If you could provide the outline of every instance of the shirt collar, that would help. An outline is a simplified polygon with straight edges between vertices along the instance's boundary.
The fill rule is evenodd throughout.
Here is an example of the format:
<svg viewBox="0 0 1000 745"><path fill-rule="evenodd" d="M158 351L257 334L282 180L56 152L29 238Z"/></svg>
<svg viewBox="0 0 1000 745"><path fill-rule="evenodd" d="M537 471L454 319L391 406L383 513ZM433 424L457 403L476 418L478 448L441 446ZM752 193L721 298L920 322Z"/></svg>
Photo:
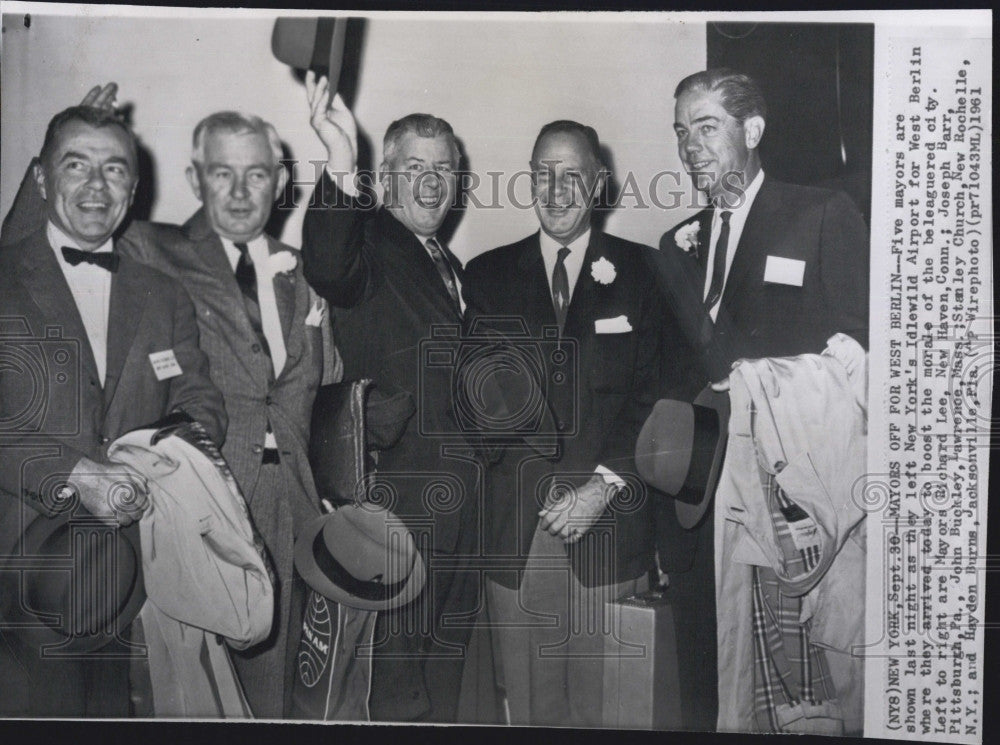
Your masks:
<svg viewBox="0 0 1000 745"><path fill-rule="evenodd" d="M70 237L50 220L47 223L47 237L53 249L58 253L63 246L80 249L78 242ZM96 249L95 252L113 252L113 239L109 238L106 242Z"/></svg>
<svg viewBox="0 0 1000 745"><path fill-rule="evenodd" d="M744 192L744 198L741 204L737 207L716 208L716 213L723 211L728 211L736 215L744 215L748 213L761 187L764 177L764 170L761 168Z"/></svg>
<svg viewBox="0 0 1000 745"><path fill-rule="evenodd" d="M586 250L589 244L591 229L589 227L586 231L568 244L563 244L549 235L543 230L540 231L540 243L543 254L547 255L558 256L558 250L565 245L570 250L573 255L582 255Z"/></svg>

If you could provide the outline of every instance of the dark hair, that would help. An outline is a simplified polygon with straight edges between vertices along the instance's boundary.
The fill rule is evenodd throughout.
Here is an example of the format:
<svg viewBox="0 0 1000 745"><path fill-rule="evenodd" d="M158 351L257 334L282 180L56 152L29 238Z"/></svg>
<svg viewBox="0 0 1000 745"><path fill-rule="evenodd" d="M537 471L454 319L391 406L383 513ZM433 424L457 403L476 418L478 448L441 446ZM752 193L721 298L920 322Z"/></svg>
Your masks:
<svg viewBox="0 0 1000 745"><path fill-rule="evenodd" d="M594 128L571 120L558 120L549 123L542 127L535 141L532 151L532 161L541 141L550 134L573 134L582 138L586 143L595 165L596 170L604 169L600 143L598 135Z"/></svg>
<svg viewBox="0 0 1000 745"><path fill-rule="evenodd" d="M429 114L419 113L413 113L391 123L388 128L383 139L383 161L386 165L390 164L403 137L408 133L413 133L421 137L432 138L443 136L447 136L451 148L454 168L459 167L460 153L453 129L447 121Z"/></svg>
<svg viewBox="0 0 1000 745"><path fill-rule="evenodd" d="M674 94L675 99L690 91L721 92L721 102L726 111L741 124L750 117L757 116L766 119L767 110L766 103L759 86L755 80L749 76L729 68L714 68L695 73L684 78L678 85Z"/></svg>
<svg viewBox="0 0 1000 745"><path fill-rule="evenodd" d="M113 112L105 109L88 106L73 106L56 114L49 122L39 157L43 164L51 154L60 130L69 123L76 121L81 122L95 128L116 127L126 135L134 164L137 160L137 145L135 137L128 126Z"/></svg>

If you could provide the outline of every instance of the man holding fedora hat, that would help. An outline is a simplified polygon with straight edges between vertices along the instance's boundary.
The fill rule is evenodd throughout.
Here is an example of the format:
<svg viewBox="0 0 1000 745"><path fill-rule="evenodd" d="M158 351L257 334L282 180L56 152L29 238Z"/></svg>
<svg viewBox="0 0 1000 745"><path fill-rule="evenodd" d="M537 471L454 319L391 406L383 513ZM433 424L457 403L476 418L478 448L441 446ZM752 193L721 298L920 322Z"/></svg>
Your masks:
<svg viewBox="0 0 1000 745"><path fill-rule="evenodd" d="M717 451L724 450L729 408L728 379L733 361L745 358L781 357L820 352L839 331L861 342L853 348L862 354L867 342L868 234L860 214L844 193L780 183L764 173L759 148L765 131L767 107L757 82L732 69L719 68L695 72L677 85L674 127L680 159L691 176L694 188L708 196L711 206L666 232L652 261L658 284L677 312L710 386L690 406L672 402L655 411L644 429L637 455L640 473L653 485L675 496L675 507L659 527L678 618L682 674L693 682L681 693L688 698L686 727L712 730L716 723L716 628L713 497L719 469L714 458L699 458L697 440L713 439L714 408L722 422ZM694 428L671 428L678 411L695 424ZM681 463L665 452L678 446L692 457Z"/></svg>
<svg viewBox="0 0 1000 745"><path fill-rule="evenodd" d="M5 537L0 547L4 605L0 622L0 672L5 682L0 711L23 716L128 716L129 664L128 623L143 599L136 524L149 502L144 479L107 460L107 446L120 435L180 410L202 423L216 443L223 440L227 421L221 394L209 378L207 358L199 348L194 306L179 283L122 253L114 235L129 211L138 181L136 142L129 128L105 108L83 105L63 110L50 121L33 176L45 205L46 224L0 252L0 313L5 323L0 349L6 361L0 381L0 519ZM86 540L94 551L66 550ZM93 598L78 593L97 582Z"/></svg>
<svg viewBox="0 0 1000 745"><path fill-rule="evenodd" d="M353 176L357 166L357 127L352 114L328 80L309 71L305 80L312 124L327 152L328 159L303 225L304 274L316 291L334 307L334 329L343 356L345 380L373 379L376 389L409 392L418 409L394 445L378 453L376 480L368 498L376 496L415 533L429 575L425 589L411 604L379 612L372 655L371 715L374 720L455 722L465 651L476 601L475 573L456 568L472 552L478 511L478 464L452 419L451 367L427 365L420 351L438 327L451 327L457 337L464 308L461 296L462 268L445 244L441 229L453 205L460 154L454 132L445 120L426 114L410 114L390 124L385 135L380 177L386 191L384 207L366 208Z"/></svg>

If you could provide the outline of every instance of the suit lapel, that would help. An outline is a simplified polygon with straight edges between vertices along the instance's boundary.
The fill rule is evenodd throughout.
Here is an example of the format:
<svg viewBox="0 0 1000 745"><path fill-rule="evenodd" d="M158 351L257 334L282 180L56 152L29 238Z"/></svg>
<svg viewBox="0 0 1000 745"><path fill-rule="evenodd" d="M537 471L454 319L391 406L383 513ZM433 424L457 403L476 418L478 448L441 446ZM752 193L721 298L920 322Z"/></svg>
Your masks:
<svg viewBox="0 0 1000 745"><path fill-rule="evenodd" d="M233 349L246 348L258 342L257 336L251 325L242 293L236 281L234 271L221 240L212 229L204 215L203 210L199 210L185 224L183 229L186 237L190 240L197 255L194 260L200 264L200 271L214 279L213 295L210 301L205 301L224 317L233 323L244 339L240 345L235 339L230 342ZM273 365L265 355L250 355L243 353L233 354L253 377L266 383L273 372Z"/></svg>
<svg viewBox="0 0 1000 745"><path fill-rule="evenodd" d="M773 214L779 206L775 200L770 181L766 177L751 207L734 256L722 298L723 305L729 305L735 297L740 296L746 283L753 275L752 270L760 265L765 259L769 244L769 238L774 228Z"/></svg>
<svg viewBox="0 0 1000 745"><path fill-rule="evenodd" d="M44 227L29 242L21 262L23 270L20 279L36 304L52 325L60 329L64 338L79 340L81 347L81 360L89 377L99 381L98 370L88 336L74 298L46 236ZM43 334L44 330L32 330L37 334Z"/></svg>
<svg viewBox="0 0 1000 745"><path fill-rule="evenodd" d="M139 324L144 313L147 290L134 264L127 257L122 257L119 270L112 278L109 308L109 326L107 338L107 361L105 391L105 411L110 406L118 386L125 363Z"/></svg>
<svg viewBox="0 0 1000 745"><path fill-rule="evenodd" d="M543 326L557 326L557 321L550 286L541 252L539 232L534 235L526 239L524 249L518 261L518 272L523 281L519 283L524 293L522 305L525 319L535 319L539 327L530 330L537 335Z"/></svg>
<svg viewBox="0 0 1000 745"><path fill-rule="evenodd" d="M393 247L387 260L400 262L399 270L415 285L416 291L432 298L435 304L448 309L449 314L457 324L461 322L458 309L455 308L450 295L430 256L418 237L410 231L383 207L378 216L378 228L386 245Z"/></svg>
<svg viewBox="0 0 1000 745"><path fill-rule="evenodd" d="M611 256L602 233L592 229L581 270L572 294L564 331L566 336L581 338L593 330L593 308L602 293L606 292L606 287L597 283L591 273L592 264L602 257L614 264L618 256Z"/></svg>
<svg viewBox="0 0 1000 745"><path fill-rule="evenodd" d="M309 299L297 303L300 288L294 270L274 276L273 283L278 314L286 349L286 362L282 372L291 368L296 360L302 355L304 314L308 309L303 306ZM267 236L268 248L271 255L284 250L280 243Z"/></svg>

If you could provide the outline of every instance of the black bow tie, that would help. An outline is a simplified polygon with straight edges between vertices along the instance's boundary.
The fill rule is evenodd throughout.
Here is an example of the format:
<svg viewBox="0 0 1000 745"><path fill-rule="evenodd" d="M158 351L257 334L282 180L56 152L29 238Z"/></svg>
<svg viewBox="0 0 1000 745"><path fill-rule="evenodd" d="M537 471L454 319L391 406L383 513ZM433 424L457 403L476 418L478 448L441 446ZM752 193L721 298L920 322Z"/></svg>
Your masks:
<svg viewBox="0 0 1000 745"><path fill-rule="evenodd" d="M89 263L102 268L113 273L117 271L119 264L119 256L113 252L89 252L70 247L64 246L61 249L64 260L72 266L75 266L83 262Z"/></svg>

